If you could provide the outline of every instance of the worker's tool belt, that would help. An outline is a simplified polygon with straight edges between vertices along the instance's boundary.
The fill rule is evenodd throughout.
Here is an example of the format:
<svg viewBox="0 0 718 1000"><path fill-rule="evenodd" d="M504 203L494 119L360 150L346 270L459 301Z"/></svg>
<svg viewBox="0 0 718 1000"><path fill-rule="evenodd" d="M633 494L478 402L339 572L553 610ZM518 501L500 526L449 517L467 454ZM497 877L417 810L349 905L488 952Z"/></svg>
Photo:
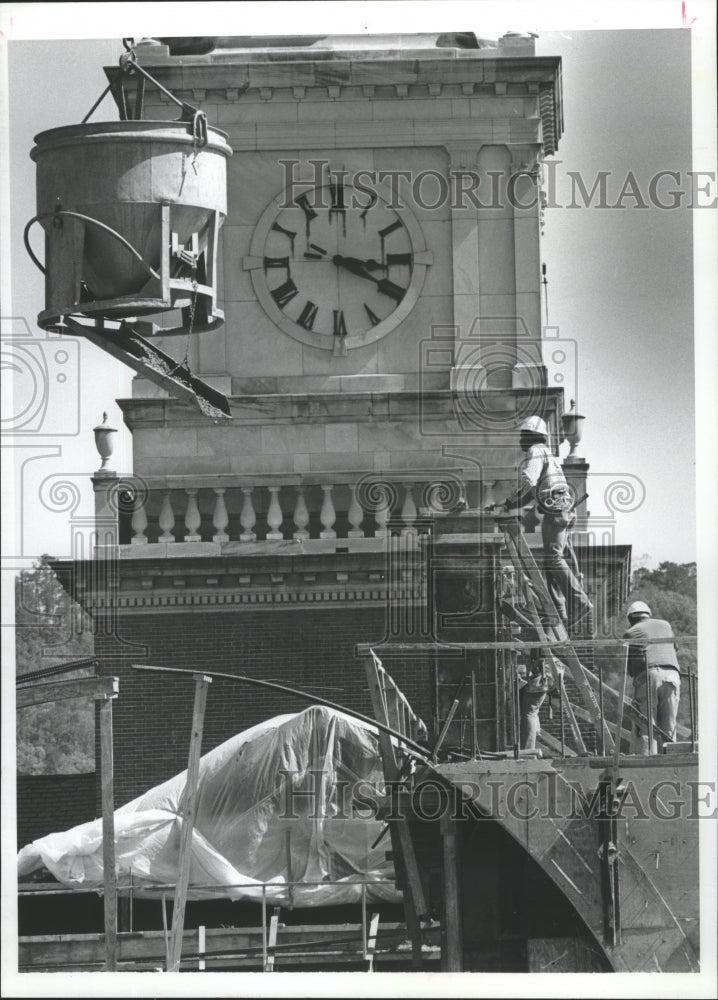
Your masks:
<svg viewBox="0 0 718 1000"><path fill-rule="evenodd" d="M564 666L553 656L541 658L530 665L525 686L526 693L542 693L553 694L559 691Z"/></svg>
<svg viewBox="0 0 718 1000"><path fill-rule="evenodd" d="M573 509L576 499L574 493L561 472L548 473L548 460L545 460L543 468L536 487L536 498L538 508L544 513L552 514L562 512L567 512Z"/></svg>

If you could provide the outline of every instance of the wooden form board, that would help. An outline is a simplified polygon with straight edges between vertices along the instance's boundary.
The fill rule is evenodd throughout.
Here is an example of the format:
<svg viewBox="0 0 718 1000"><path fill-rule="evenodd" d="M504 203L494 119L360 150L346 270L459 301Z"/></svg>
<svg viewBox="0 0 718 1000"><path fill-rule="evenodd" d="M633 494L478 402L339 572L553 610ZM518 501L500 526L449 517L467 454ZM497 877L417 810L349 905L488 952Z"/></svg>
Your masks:
<svg viewBox="0 0 718 1000"><path fill-rule="evenodd" d="M20 709L44 703L75 698L88 698L99 699L116 697L119 692L119 682L117 677L92 677L60 681L49 681L22 685L16 688L16 708Z"/></svg>
<svg viewBox="0 0 718 1000"><path fill-rule="evenodd" d="M168 971L178 971L180 962L183 938L184 919L191 864L191 847L194 828L202 739L208 687L212 678L198 673L195 677L195 694L186 786L182 796L183 804L183 818L179 857L179 870L174 900L172 929L170 939Z"/></svg>
<svg viewBox="0 0 718 1000"><path fill-rule="evenodd" d="M410 959L407 949L408 934L404 923L377 923L376 936L372 936L375 914L371 914L365 950L361 924L288 925L281 928L281 936L275 947L274 958L277 966L290 962L294 965L324 963L339 967L343 964L365 963L371 948L374 963L388 961L399 963L406 969ZM242 928L205 928L205 945L202 953L197 928L183 932L182 969L195 970L200 956L209 970L230 965L261 971L263 965L262 926ZM59 970L74 968L101 968L104 958L104 937L100 934L82 935L49 935L19 938L19 967L21 971ZM143 968L160 968L165 966L165 942L163 930L118 934L118 961L121 966L137 965ZM439 929L437 925L424 930L425 955L436 960L439 956Z"/></svg>

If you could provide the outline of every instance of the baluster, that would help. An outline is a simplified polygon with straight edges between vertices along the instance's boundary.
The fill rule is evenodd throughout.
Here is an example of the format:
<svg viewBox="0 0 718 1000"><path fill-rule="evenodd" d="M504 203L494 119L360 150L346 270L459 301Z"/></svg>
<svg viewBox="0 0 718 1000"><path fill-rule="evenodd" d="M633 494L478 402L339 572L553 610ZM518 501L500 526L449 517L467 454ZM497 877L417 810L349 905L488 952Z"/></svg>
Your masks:
<svg viewBox="0 0 718 1000"><path fill-rule="evenodd" d="M496 502L494 492L494 488L497 484L497 480L483 480L483 491L482 504L485 508Z"/></svg>
<svg viewBox="0 0 718 1000"><path fill-rule="evenodd" d="M309 532L307 529L310 517L305 498L304 486L297 486L297 495L293 518L296 529L293 534L294 539L300 540L309 539Z"/></svg>
<svg viewBox="0 0 718 1000"><path fill-rule="evenodd" d="M348 537L364 537L364 532L361 527L364 516L364 512L358 501L356 491L356 485L352 489L352 498L348 514L348 520L352 527L348 532Z"/></svg>
<svg viewBox="0 0 718 1000"><path fill-rule="evenodd" d="M188 532L184 537L184 542L201 542L201 536L199 532L201 518L197 501L197 497L198 489L188 489L185 490L188 498L187 507L185 515L185 526Z"/></svg>
<svg viewBox="0 0 718 1000"><path fill-rule="evenodd" d="M496 503L495 489L499 484L499 480L483 480L482 485L482 506L486 508ZM499 527L494 519L485 519L485 526L483 530L497 532Z"/></svg>
<svg viewBox="0 0 718 1000"><path fill-rule="evenodd" d="M163 530L158 540L165 543L174 543L175 539L172 530L175 524L175 519L171 501L170 490L163 490L163 499L159 517L159 526Z"/></svg>
<svg viewBox="0 0 718 1000"><path fill-rule="evenodd" d="M243 530L240 534L240 542L254 542L256 539L256 535L253 529L256 523L256 514L254 510L252 499L253 487L240 487L244 497L242 509L240 515L240 522Z"/></svg>
<svg viewBox="0 0 718 1000"><path fill-rule="evenodd" d="M217 543L223 543L229 541L229 537L225 530L229 522L229 518L224 498L225 488L213 488L216 495L216 500L213 518L213 525L216 530L212 540Z"/></svg>
<svg viewBox="0 0 718 1000"><path fill-rule="evenodd" d="M131 544L142 545L147 544L148 540L144 532L147 526L148 522L145 506L146 497L142 492L138 490L135 495L131 523L134 534L131 540Z"/></svg>
<svg viewBox="0 0 718 1000"><path fill-rule="evenodd" d="M388 535L389 531L387 523L391 515L392 505L392 488L384 488L381 495L382 502L377 507L374 514L376 524L375 537L384 537Z"/></svg>
<svg viewBox="0 0 718 1000"><path fill-rule="evenodd" d="M320 514L320 519L324 530L320 531L320 538L336 538L336 532L332 529L336 519L336 513L331 494L333 487L332 485L322 485L324 496Z"/></svg>
<svg viewBox="0 0 718 1000"><path fill-rule="evenodd" d="M283 540L283 534L279 529L283 521L283 517L278 498L279 486L270 486L268 488L270 495L270 502L267 514L267 523L270 529L267 533L266 540Z"/></svg>
<svg viewBox="0 0 718 1000"><path fill-rule="evenodd" d="M402 529L402 535L411 534L414 530L414 525L417 515L417 510L413 495L413 488L412 484L407 484L405 488L406 492L405 499L401 512L401 516L405 526Z"/></svg>

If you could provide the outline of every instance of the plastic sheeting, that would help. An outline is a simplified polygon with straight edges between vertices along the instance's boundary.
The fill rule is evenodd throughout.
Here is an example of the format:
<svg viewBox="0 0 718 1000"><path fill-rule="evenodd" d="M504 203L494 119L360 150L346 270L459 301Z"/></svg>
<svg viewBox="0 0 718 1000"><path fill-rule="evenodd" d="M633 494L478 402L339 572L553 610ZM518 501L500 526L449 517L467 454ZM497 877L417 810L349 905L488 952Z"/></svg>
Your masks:
<svg viewBox="0 0 718 1000"><path fill-rule="evenodd" d="M386 858L390 838L371 848L384 827L365 806L359 814L352 813L352 796L375 802L382 788L383 774L376 733L364 724L332 709L314 706L300 713L273 718L231 738L201 758L196 815L191 848L190 899L225 898L261 900L264 883L267 902L305 907L356 902L361 898L361 882L368 881L367 898L396 902L402 898L393 885L375 884L393 880L393 865ZM154 895L152 884L176 882L186 770L115 811L116 855L119 885L127 885L131 868L134 891L139 895ZM49 835L23 848L17 857L20 876L44 865L61 883L72 888L102 888L103 882L101 819ZM291 889L291 901L287 881L305 883Z"/></svg>

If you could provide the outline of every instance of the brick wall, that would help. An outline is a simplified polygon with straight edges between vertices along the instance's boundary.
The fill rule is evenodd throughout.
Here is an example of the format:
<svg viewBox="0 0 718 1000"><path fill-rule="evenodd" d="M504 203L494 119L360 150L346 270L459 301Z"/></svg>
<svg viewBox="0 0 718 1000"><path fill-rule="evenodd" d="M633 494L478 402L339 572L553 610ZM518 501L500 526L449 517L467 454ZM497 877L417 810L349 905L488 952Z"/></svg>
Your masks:
<svg viewBox="0 0 718 1000"><path fill-rule="evenodd" d="M186 768L192 715L194 684L192 678L132 671L131 662L240 674L296 686L366 714L372 715L364 668L354 656L355 643L379 642L385 637L385 607L284 608L275 606L266 610L230 612L193 610L152 615L122 615L120 636L148 647L140 654L98 635L95 643L101 671L120 677L120 696L113 704L115 799L117 807ZM209 689L202 750L207 751L232 736L275 715L299 711L310 704L286 694L216 679ZM431 718L432 667L425 661L419 664L393 660L386 666L415 709L428 722Z"/></svg>
<svg viewBox="0 0 718 1000"><path fill-rule="evenodd" d="M17 827L18 849L39 838L53 832L62 831L95 818L95 773L91 772L86 774L30 775L17 775Z"/></svg>

